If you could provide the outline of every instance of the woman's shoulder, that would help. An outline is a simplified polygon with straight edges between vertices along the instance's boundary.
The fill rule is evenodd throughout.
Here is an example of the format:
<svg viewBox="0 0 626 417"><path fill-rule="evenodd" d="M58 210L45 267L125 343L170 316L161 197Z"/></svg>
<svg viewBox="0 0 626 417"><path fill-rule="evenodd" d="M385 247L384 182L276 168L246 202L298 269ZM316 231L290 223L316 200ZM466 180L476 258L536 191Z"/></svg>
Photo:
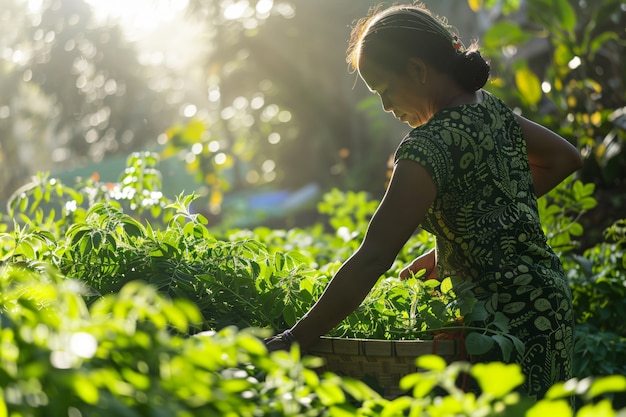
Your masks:
<svg viewBox="0 0 626 417"><path fill-rule="evenodd" d="M479 99L474 103L462 104L444 109L438 112L426 123L411 130L402 140L401 145L408 141L421 140L432 140L441 137L442 134L449 133L459 129L465 130L474 126L478 120L492 121L494 117L498 118L505 117L514 117L512 109L499 98L490 92L481 89L477 92Z"/></svg>

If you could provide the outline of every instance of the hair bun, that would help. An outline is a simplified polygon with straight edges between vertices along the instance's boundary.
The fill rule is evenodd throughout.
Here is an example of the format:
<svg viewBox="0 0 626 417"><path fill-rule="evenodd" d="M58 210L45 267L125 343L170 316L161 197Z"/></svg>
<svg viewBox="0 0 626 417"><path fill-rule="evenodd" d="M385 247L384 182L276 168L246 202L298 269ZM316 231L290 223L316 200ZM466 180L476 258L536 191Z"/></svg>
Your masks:
<svg viewBox="0 0 626 417"><path fill-rule="evenodd" d="M490 64L485 60L477 49L471 49L461 53L456 54L454 63L452 69L453 75L456 81L465 89L469 91L476 91L482 88L486 83L489 77L490 71Z"/></svg>

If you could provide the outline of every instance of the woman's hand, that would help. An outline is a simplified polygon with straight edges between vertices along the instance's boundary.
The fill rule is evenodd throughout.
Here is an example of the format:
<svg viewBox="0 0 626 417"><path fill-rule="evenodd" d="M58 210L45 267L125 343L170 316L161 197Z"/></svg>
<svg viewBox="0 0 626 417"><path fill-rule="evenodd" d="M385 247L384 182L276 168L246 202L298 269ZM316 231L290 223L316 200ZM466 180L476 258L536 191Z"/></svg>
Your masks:
<svg viewBox="0 0 626 417"><path fill-rule="evenodd" d="M290 349L291 343L285 340L281 335L277 335L269 338L264 339L264 342L268 351L271 352L279 350L283 350L287 351Z"/></svg>
<svg viewBox="0 0 626 417"><path fill-rule="evenodd" d="M420 277L422 280L437 279L437 272L436 263L435 250L431 250L417 258L408 266L401 270L399 277L402 280L408 279L413 275L418 273L421 270L425 270L425 274Z"/></svg>
<svg viewBox="0 0 626 417"><path fill-rule="evenodd" d="M280 350L289 350L292 344L296 342L296 340L293 334L290 329L288 329L281 333L272 337L264 339L264 342L269 352Z"/></svg>

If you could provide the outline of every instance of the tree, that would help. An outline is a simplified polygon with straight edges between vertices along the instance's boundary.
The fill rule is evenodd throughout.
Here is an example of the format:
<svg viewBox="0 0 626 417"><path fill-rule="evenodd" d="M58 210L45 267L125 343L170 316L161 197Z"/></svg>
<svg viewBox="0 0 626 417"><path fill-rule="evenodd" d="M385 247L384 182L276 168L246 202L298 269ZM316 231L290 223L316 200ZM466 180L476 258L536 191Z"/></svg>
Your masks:
<svg viewBox="0 0 626 417"><path fill-rule="evenodd" d="M5 197L23 183L28 175L39 170L49 170L56 166L69 166L102 160L107 155L126 154L135 149L152 145L160 133L175 121L173 110L167 106L163 94L150 88L146 69L137 61L137 51L123 37L119 27L97 26L90 8L83 0L44 0L40 9L30 10L24 0L4 0L2 15L3 22L1 47L5 52L0 58L0 90L3 94L0 103L0 158L7 162L2 164L3 183L0 187L0 196Z"/></svg>

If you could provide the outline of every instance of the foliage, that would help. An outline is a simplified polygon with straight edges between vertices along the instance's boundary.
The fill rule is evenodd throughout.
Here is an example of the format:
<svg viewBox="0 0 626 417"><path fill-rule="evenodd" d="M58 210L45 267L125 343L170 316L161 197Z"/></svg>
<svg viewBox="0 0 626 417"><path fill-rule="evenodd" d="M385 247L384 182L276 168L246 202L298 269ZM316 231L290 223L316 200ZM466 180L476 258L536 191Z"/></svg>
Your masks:
<svg viewBox="0 0 626 417"><path fill-rule="evenodd" d="M624 220L621 220L605 231L605 241L584 251L583 255L572 255L568 267L570 274L570 283L574 296L574 306L577 312L577 340L575 348L576 355L579 359L576 363L578 375L584 376L589 375L626 374L626 314L626 253L624 229Z"/></svg>
<svg viewBox="0 0 626 417"><path fill-rule="evenodd" d="M120 175L118 183L100 183L98 173L87 179L79 178L74 186L67 185L45 173L38 173L26 184L17 189L11 196L7 204L7 212L14 219L22 224L31 225L48 231L59 238L67 229L72 224L84 221L86 214L86 210L98 203L106 203L134 214L136 217L161 221L161 210L168 202L161 191L161 173L157 168L159 161L159 154L147 152L134 152L128 156L126 169ZM167 215L162 219L167 222Z"/></svg>
<svg viewBox="0 0 626 417"><path fill-rule="evenodd" d="M164 298L154 287L138 282L130 282L118 292L103 297L89 307L83 302L84 285L56 274L55 270L41 263L31 268L4 266L0 269L0 306L2 358L0 362L0 416L30 417L55 415L124 416L285 416L402 415L406 412L418 416L538 415L548 410L556 417L574 415L564 398L577 394L587 403L576 415L615 416L608 394L626 392L626 378L618 376L571 381L553 386L547 399L535 404L526 401L513 391L524 380L518 366L495 363L474 366L461 362L448 366L437 356L421 356L417 363L424 372L406 376L401 383L408 394L392 400L384 399L362 382L315 370L321 363L318 358L301 357L296 345L291 351L268 354L259 338L268 333L253 329L237 331L231 327L190 337L184 335L201 317L195 306L187 300ZM468 372L477 380L482 392L478 394L461 392L454 384L461 372ZM442 387L441 394L431 395L435 386Z"/></svg>
<svg viewBox="0 0 626 417"><path fill-rule="evenodd" d="M170 300L161 296L155 288L138 282L129 283L120 292L102 297L88 309L81 295L85 288L78 282L61 277L41 263L38 269L3 267L0 272L2 330L0 336L3 354L0 364L0 416L18 416L22 417L70 415L106 416L188 416L327 415L325 410L341 404L349 394L357 398L376 398L376 394L358 381L343 380L335 376L317 376L310 368L320 362L312 358L301 360L296 352L280 352L269 357L259 337L263 332L237 332L231 327L218 332L191 337L184 336L190 326L201 319L199 312L192 303L183 299Z"/></svg>
<svg viewBox="0 0 626 417"><path fill-rule="evenodd" d="M609 416L616 415L611 405L611 394L619 395L626 387L626 377L618 376L599 379L572 380L554 385L547 394L545 399L538 402L529 401L515 392L516 388L524 382L524 377L518 365L508 365L496 362L471 366L467 363L457 362L447 366L441 357L426 355L417 358L417 364L424 372L408 375L401 380L401 386L413 394L413 398L403 396L385 404L380 416L408 415L415 416L517 416L536 417L548 415L565 417L575 415L569 403L573 396L578 396L584 405L577 411L576 416L604 415ZM456 383L464 374L468 374L475 379L480 393L462 391ZM437 387L443 389L445 396L428 396ZM608 393L610 398L605 398Z"/></svg>
<svg viewBox="0 0 626 417"><path fill-rule="evenodd" d="M148 411L157 403L143 398L138 387L154 389L155 402L170 395L169 388L149 382L162 376L149 370L162 368L161 360L136 350L154 345L172 359L179 352L155 343L136 329L166 331L178 350L190 354L181 335L207 329L234 341L233 325L242 330L261 327L282 329L291 325L308 310L346 257L356 250L377 203L364 193L329 192L319 206L335 233L328 233L321 224L309 229L274 230L266 228L230 231L221 236L213 235L204 216L191 210L195 195L182 195L172 202L151 199L160 183L155 160L143 161L148 155L133 155L120 183L101 186L93 178L75 190L41 174L38 182L17 194L10 207L13 221L0 234L0 262L9 282L19 282L22 272L31 286L35 280L73 288L80 299L82 315L73 312L68 320L86 340L93 336L99 347L104 337L95 330L83 330L80 322L109 317L130 317L138 322L117 325L111 318L106 325L134 328L132 343L115 334L117 352L133 351L132 355L110 353L110 361L134 371L96 372L103 363L95 353L89 358L62 356L70 366L93 367L63 384L55 382L59 390L83 390L66 397L101 407L137 406ZM623 321L624 222L619 222L606 232L606 242L579 255L574 252L581 227L578 220L594 205L593 187L571 179L540 199L541 218L551 243L559 250L567 268L578 313L575 352L577 377L626 374L623 364L626 345L620 325ZM432 247L433 239L423 231L413 235L390 270L379 281L362 305L330 333L338 337L417 338L428 339L439 333L472 330L466 337L467 351L476 355L498 345L506 359L513 351L523 352L523 343L508 334L508 320L498 315L482 328L466 329L462 320L480 321L486 307L471 296L471 284L446 279L422 281L419 274L402 282L396 277L403 266ZM492 407L493 415L508 407L525 410L531 406L511 395L509 404L502 396L462 397L439 377L414 376L406 384L415 384L414 397L391 402L377 398L361 402L368 388L356 388L349 382L341 389L330 389L314 372L294 365L297 353L291 353L289 367L277 380L259 378L263 372L235 362L229 367L236 393L243 396L254 383L239 381L250 377L263 386L254 400L264 404L264 394L289 396L279 406L291 411L312 403L311 394L330 412L351 397L347 410L359 409L366 415L384 410L447 410L456 407L470 414ZM208 402L200 388L178 387L173 407L205 406ZM437 382L446 393L446 406L422 392ZM560 392L587 392L589 382L572 382ZM442 374L451 381L461 372L470 372L466 364ZM108 380L111 375L137 387L114 388ZM148 207L161 227L139 220ZM56 303L68 303L66 297L44 289L55 301L49 308L59 308ZM36 399L50 394L45 382L34 387ZM58 211L65 197L77 205L73 210ZM294 377L289 393L262 384L284 385ZM13 312L28 319L30 313L18 309ZM247 377L232 368L242 365ZM334 383L343 384L336 376L326 376ZM564 403L558 398L543 407ZM194 369L184 368L184 374L194 374ZM90 384L76 383L88 376ZM1 291L8 301L11 291ZM51 401L44 401L36 406L46 407ZM311 415L322 412L312 406ZM16 406L31 401L23 398ZM145 356L143 364L134 361Z"/></svg>
<svg viewBox="0 0 626 417"><path fill-rule="evenodd" d="M621 29L624 25L624 12L620 7L623 3L618 0L595 2L529 0L523 9L519 0L485 1L468 0L471 7L477 12L484 8L497 16L495 23L484 34L484 52L491 60L497 75L489 86L513 106L518 106L523 113L561 134L578 147L586 161L582 174L584 180L610 187L618 185L624 176L625 146L623 107L626 103L623 94L626 78L620 62L626 44Z"/></svg>
<svg viewBox="0 0 626 417"><path fill-rule="evenodd" d="M577 241L583 234L583 227L580 221L584 214L595 207L597 203L593 195L595 188L593 183L585 184L579 180L570 179L570 180L562 182L549 192L547 196L538 200L538 205L541 223L550 245L556 252L567 253L578 247Z"/></svg>
<svg viewBox="0 0 626 417"><path fill-rule="evenodd" d="M0 35L0 49L5 51L0 58L0 157L3 161L0 172L4 180L0 187L0 201L6 201L7 196L35 171L66 168L72 164L96 162L109 155L124 154L153 142L176 118L175 107L166 101L166 96L150 78L148 67L140 60L136 45L126 40L119 25L112 26L101 23L89 4L82 0L44 0L36 3L20 0L3 0Z"/></svg>
<svg viewBox="0 0 626 417"><path fill-rule="evenodd" d="M378 202L374 199L370 199L365 192L354 192L352 191L342 192L335 187L323 196L322 200L318 205L318 209L319 213L328 215L330 226L341 236L347 241L354 239L362 240L365 234L370 219L378 206Z"/></svg>

